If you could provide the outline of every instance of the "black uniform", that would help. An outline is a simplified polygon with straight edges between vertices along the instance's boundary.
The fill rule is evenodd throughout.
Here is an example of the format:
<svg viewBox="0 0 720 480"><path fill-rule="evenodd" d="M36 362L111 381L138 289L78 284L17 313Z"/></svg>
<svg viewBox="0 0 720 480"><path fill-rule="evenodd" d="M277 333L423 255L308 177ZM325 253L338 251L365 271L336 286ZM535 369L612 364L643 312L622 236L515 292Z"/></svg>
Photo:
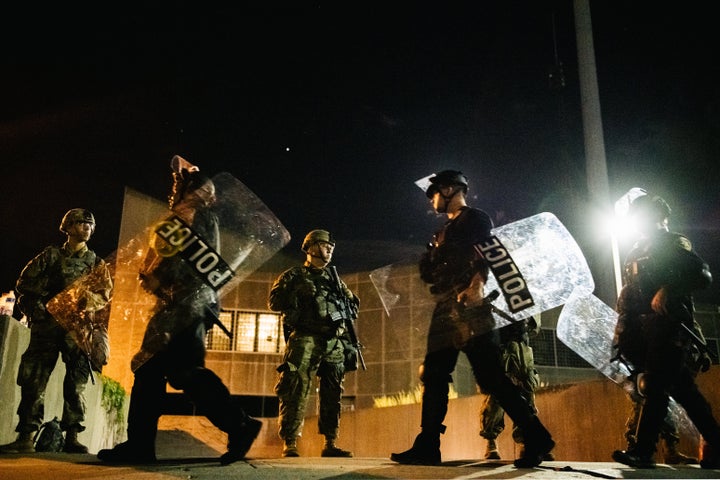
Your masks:
<svg viewBox="0 0 720 480"><path fill-rule="evenodd" d="M411 450L398 454L394 454L390 457L399 463L440 463L439 435L445 431L443 421L447 412L449 385L460 352L465 353L472 368L477 383L484 392L493 395L514 422L525 432L526 440L525 456L515 463L519 466L534 466L540 463L541 457L552 449L554 444L549 433L541 423L518 387L505 374L498 331L486 328L493 321L488 309L475 309L475 315L469 316L463 304L457 302L457 294L468 287L473 276L479 272L486 280L489 269L486 262L474 247L487 239L491 235L492 221L484 211L464 206L459 214L447 222L435 236L434 241L420 263L421 278L431 285L431 291L439 299L434 310L428 334L427 352L423 364L422 430ZM420 459L424 454L428 459L424 462Z"/></svg>
<svg viewBox="0 0 720 480"><path fill-rule="evenodd" d="M693 252L690 241L682 235L660 229L636 243L625 263L625 283L618 301L618 324L616 328L616 343L620 355L629 361L638 375L638 388L645 398L640 418L635 448L626 452L616 451L612 456L618 461L636 466L654 466L653 456L667 410L670 395L682 406L709 445L716 451L720 446L720 427L713 416L711 407L695 383L696 372L688 358L693 340L688 331L693 329L693 308L692 292L705 288L711 283L712 278L707 264ZM657 313L651 306L653 299L662 288L667 295L666 313ZM703 466L710 466L711 459L705 459Z"/></svg>
<svg viewBox="0 0 720 480"><path fill-rule="evenodd" d="M155 460L155 444L159 418L162 414L168 382L175 389L182 390L197 408L199 413L205 416L218 428L228 434L228 452L221 457L221 463L229 463L244 457L261 428L261 422L248 416L219 377L205 366L205 336L219 310L218 293L202 281L190 265L178 255L159 254L156 248L162 249L162 244L157 244L149 252L140 275L144 287L152 291L158 298L158 302L146 329L141 350L133 359L132 366L135 375L131 395L128 419L128 441L98 453L99 459L110 462L145 462ZM209 245L217 249L219 238L217 218L210 209L202 208L192 214L192 230Z"/></svg>

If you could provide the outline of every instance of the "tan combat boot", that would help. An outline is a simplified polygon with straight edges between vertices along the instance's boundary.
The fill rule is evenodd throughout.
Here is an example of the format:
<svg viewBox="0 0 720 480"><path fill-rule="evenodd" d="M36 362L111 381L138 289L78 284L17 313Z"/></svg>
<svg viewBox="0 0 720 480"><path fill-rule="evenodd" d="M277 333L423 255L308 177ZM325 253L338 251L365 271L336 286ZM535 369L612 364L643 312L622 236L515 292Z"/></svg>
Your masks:
<svg viewBox="0 0 720 480"><path fill-rule="evenodd" d="M492 460L498 460L502 457L500 457L496 441L495 439L487 439L487 445L485 455L485 459Z"/></svg>
<svg viewBox="0 0 720 480"><path fill-rule="evenodd" d="M17 438L14 442L0 446L0 453L35 453L34 442L33 440L34 432L20 432Z"/></svg>
<svg viewBox="0 0 720 480"><path fill-rule="evenodd" d="M284 445L282 453L282 457L300 457L299 452L297 446L297 442L295 438L289 438L284 440Z"/></svg>
<svg viewBox="0 0 720 480"><path fill-rule="evenodd" d="M326 437L324 448L322 449L321 456L324 457L351 457L353 456L352 452L342 449L336 446L334 438Z"/></svg>
<svg viewBox="0 0 720 480"><path fill-rule="evenodd" d="M63 452L68 453L77 453L84 454L88 453L87 447L83 445L78 441L77 436L78 432L74 430L67 430L66 435L65 442L63 448Z"/></svg>

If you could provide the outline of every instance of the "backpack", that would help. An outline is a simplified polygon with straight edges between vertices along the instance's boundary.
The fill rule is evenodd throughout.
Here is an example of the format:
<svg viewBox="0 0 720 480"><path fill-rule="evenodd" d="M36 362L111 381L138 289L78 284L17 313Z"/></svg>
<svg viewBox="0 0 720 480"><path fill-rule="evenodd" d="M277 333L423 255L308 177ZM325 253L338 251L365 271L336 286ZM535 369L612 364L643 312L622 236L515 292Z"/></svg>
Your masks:
<svg viewBox="0 0 720 480"><path fill-rule="evenodd" d="M62 429L59 421L56 416L54 419L41 425L34 438L36 452L61 452L64 446L64 439Z"/></svg>

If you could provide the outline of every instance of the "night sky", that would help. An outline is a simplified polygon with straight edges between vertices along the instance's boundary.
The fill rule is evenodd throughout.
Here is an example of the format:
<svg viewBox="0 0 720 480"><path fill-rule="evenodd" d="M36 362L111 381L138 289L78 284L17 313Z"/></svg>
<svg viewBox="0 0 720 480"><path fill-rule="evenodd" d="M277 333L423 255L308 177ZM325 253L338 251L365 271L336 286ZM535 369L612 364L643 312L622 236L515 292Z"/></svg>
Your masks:
<svg viewBox="0 0 720 480"><path fill-rule="evenodd" d="M444 168L460 169L471 179L471 204L487 210L500 224L545 211L556 213L582 245L593 245L596 206L588 198L572 1L356 2L341 8L334 1L294 2L292 8L271 1L255 7L189 7L183 1L157 7L66 3L59 7L37 7L4 13L1 17L0 134L3 203L0 242L0 291L10 290L24 264L46 245L64 241L57 229L63 214L72 207L86 207L97 215L97 231L90 244L103 257L116 250L125 187L165 200L170 188L169 158L179 153L209 174L228 171L253 190L283 222L293 237L287 251L303 259L298 247L307 230L326 227L338 237L337 267L378 267L396 260L396 244L421 248L440 222L413 181ZM673 208L672 229L686 232L720 277L719 195L720 89L716 31L712 2L672 2L591 0L597 72L611 197L614 201L632 187L641 186L665 197ZM352 241L378 241L380 251L342 250ZM699 299L720 303L717 283ZM562 67L564 86L549 80Z"/></svg>

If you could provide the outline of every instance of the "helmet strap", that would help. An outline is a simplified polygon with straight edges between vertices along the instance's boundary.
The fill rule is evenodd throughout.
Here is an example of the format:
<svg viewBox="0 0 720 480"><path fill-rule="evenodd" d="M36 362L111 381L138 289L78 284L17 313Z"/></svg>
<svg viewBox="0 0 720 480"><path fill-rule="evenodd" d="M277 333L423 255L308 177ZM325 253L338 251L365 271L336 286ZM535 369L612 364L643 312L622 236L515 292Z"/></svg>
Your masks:
<svg viewBox="0 0 720 480"><path fill-rule="evenodd" d="M453 185L448 185L452 189L450 195L446 195L442 192L443 188L438 188L438 193L443 200L444 204L443 205L443 209L438 211L441 213L447 213L449 207L452 200L460 191L460 189Z"/></svg>
<svg viewBox="0 0 720 480"><path fill-rule="evenodd" d="M327 259L325 254L320 250L320 253L313 253L313 247L319 244L317 243L313 243L307 250L307 255L312 258L317 259L322 263L324 264L323 266L328 264L329 260Z"/></svg>
<svg viewBox="0 0 720 480"><path fill-rule="evenodd" d="M447 206L447 204L449 204L452 199L459 193L460 189L453 185L451 185L452 193L449 195L445 195L442 193L442 189L439 189L440 196L445 200Z"/></svg>

